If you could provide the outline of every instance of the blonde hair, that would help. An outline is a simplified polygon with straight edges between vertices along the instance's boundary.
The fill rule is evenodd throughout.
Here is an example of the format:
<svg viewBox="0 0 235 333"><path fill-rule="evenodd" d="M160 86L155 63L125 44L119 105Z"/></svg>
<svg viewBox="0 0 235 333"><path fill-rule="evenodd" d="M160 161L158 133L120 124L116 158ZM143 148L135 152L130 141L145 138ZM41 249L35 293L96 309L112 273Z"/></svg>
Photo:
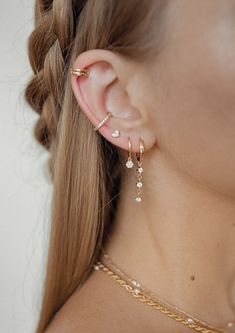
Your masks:
<svg viewBox="0 0 235 333"><path fill-rule="evenodd" d="M159 49L152 44L159 45L160 38L161 14L164 1L122 0L37 0L35 10L35 28L29 38L29 58L34 74L25 91L26 100L39 115L35 130L36 139L50 151L49 168L53 185L53 193L50 240L41 311L36 333L42 333L48 325L56 313L76 289L81 286L91 272L93 263L97 258L115 214L122 177L124 171L121 153L117 148L93 130L93 126L80 109L73 95L69 75L69 68L78 55L86 50L98 48L108 49L137 61L143 61L156 55Z"/></svg>

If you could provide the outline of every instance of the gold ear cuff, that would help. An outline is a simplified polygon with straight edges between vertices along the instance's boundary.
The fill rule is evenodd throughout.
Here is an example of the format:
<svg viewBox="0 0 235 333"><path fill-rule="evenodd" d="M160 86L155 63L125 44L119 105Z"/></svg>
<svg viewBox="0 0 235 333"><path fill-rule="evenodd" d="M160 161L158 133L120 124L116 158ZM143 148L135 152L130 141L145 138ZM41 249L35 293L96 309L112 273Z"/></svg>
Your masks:
<svg viewBox="0 0 235 333"><path fill-rule="evenodd" d="M112 115L109 111L106 116L105 116L103 120L101 120L99 124L95 127L94 126L94 131L96 131L109 119Z"/></svg>
<svg viewBox="0 0 235 333"><path fill-rule="evenodd" d="M89 75L89 71L85 69L81 69L77 68L75 69L71 67L70 68L70 73L79 77L87 77ZM97 131L112 115L109 111L106 116L102 119L96 127L94 127L94 131ZM120 134L118 130L117 130L111 135L114 137L118 137Z"/></svg>
<svg viewBox="0 0 235 333"><path fill-rule="evenodd" d="M74 68L70 67L70 73L77 76L82 77L87 77L89 75L89 71L85 69L81 69L77 68L78 69L72 69Z"/></svg>

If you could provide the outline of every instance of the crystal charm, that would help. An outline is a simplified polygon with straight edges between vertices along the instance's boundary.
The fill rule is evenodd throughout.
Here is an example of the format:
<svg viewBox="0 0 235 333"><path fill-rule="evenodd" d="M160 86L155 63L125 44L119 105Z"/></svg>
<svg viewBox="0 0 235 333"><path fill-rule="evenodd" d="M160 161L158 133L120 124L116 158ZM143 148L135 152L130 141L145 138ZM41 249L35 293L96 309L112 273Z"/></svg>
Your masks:
<svg viewBox="0 0 235 333"><path fill-rule="evenodd" d="M127 159L129 160L126 162L126 167L128 168L132 168L134 165L131 159Z"/></svg>
<svg viewBox="0 0 235 333"><path fill-rule="evenodd" d="M140 182L138 182L137 185L138 188L140 188L144 185Z"/></svg>
<svg viewBox="0 0 235 333"><path fill-rule="evenodd" d="M140 290L138 289L134 289L134 292L137 296L140 292Z"/></svg>
<svg viewBox="0 0 235 333"><path fill-rule="evenodd" d="M136 199L136 202L141 202L142 201L141 197L136 197L135 201Z"/></svg>
<svg viewBox="0 0 235 333"><path fill-rule="evenodd" d="M137 281L133 280L132 281L133 285L138 288L140 287L140 285Z"/></svg>
<svg viewBox="0 0 235 333"><path fill-rule="evenodd" d="M143 168L141 167L139 167L138 170L139 173L142 173L143 172Z"/></svg>
<svg viewBox="0 0 235 333"><path fill-rule="evenodd" d="M187 321L187 322L192 323L194 323L194 320L192 318L188 318Z"/></svg>

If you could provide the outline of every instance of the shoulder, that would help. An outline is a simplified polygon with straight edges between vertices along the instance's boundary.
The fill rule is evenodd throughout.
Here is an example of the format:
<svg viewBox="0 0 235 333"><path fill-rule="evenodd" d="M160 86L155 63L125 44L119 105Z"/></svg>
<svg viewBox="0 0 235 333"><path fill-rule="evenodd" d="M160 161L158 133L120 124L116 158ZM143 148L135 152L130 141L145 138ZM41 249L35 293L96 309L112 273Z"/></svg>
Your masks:
<svg viewBox="0 0 235 333"><path fill-rule="evenodd" d="M75 291L74 293L56 314L47 328L44 333L93 333L97 332L108 333L117 333L124 332L129 333L156 332L156 328L162 323L161 314L146 308L143 303L138 301L134 298L107 275L100 271L93 271L81 288Z"/></svg>
<svg viewBox="0 0 235 333"><path fill-rule="evenodd" d="M120 332L120 310L117 312L118 307L121 302L119 294L115 288L115 284L101 272L92 272L91 274L81 288L74 293L58 312L53 319L44 333L91 333L96 332L99 330L103 332Z"/></svg>

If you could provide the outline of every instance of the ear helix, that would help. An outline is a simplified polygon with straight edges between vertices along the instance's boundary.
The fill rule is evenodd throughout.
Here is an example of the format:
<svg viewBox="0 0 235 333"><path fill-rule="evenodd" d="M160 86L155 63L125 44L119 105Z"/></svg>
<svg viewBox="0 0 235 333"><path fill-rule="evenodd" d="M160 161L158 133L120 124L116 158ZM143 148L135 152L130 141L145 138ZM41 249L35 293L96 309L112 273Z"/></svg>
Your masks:
<svg viewBox="0 0 235 333"><path fill-rule="evenodd" d="M86 69L78 69L80 68L73 69L71 66L70 69L70 73L79 77L88 77L89 75L89 71ZM106 122L112 115L109 111L104 118L100 121L96 127L94 127L94 131L97 131L102 125L106 123ZM119 137L120 135L119 129L118 131L117 129L112 132L112 137L115 138Z"/></svg>

